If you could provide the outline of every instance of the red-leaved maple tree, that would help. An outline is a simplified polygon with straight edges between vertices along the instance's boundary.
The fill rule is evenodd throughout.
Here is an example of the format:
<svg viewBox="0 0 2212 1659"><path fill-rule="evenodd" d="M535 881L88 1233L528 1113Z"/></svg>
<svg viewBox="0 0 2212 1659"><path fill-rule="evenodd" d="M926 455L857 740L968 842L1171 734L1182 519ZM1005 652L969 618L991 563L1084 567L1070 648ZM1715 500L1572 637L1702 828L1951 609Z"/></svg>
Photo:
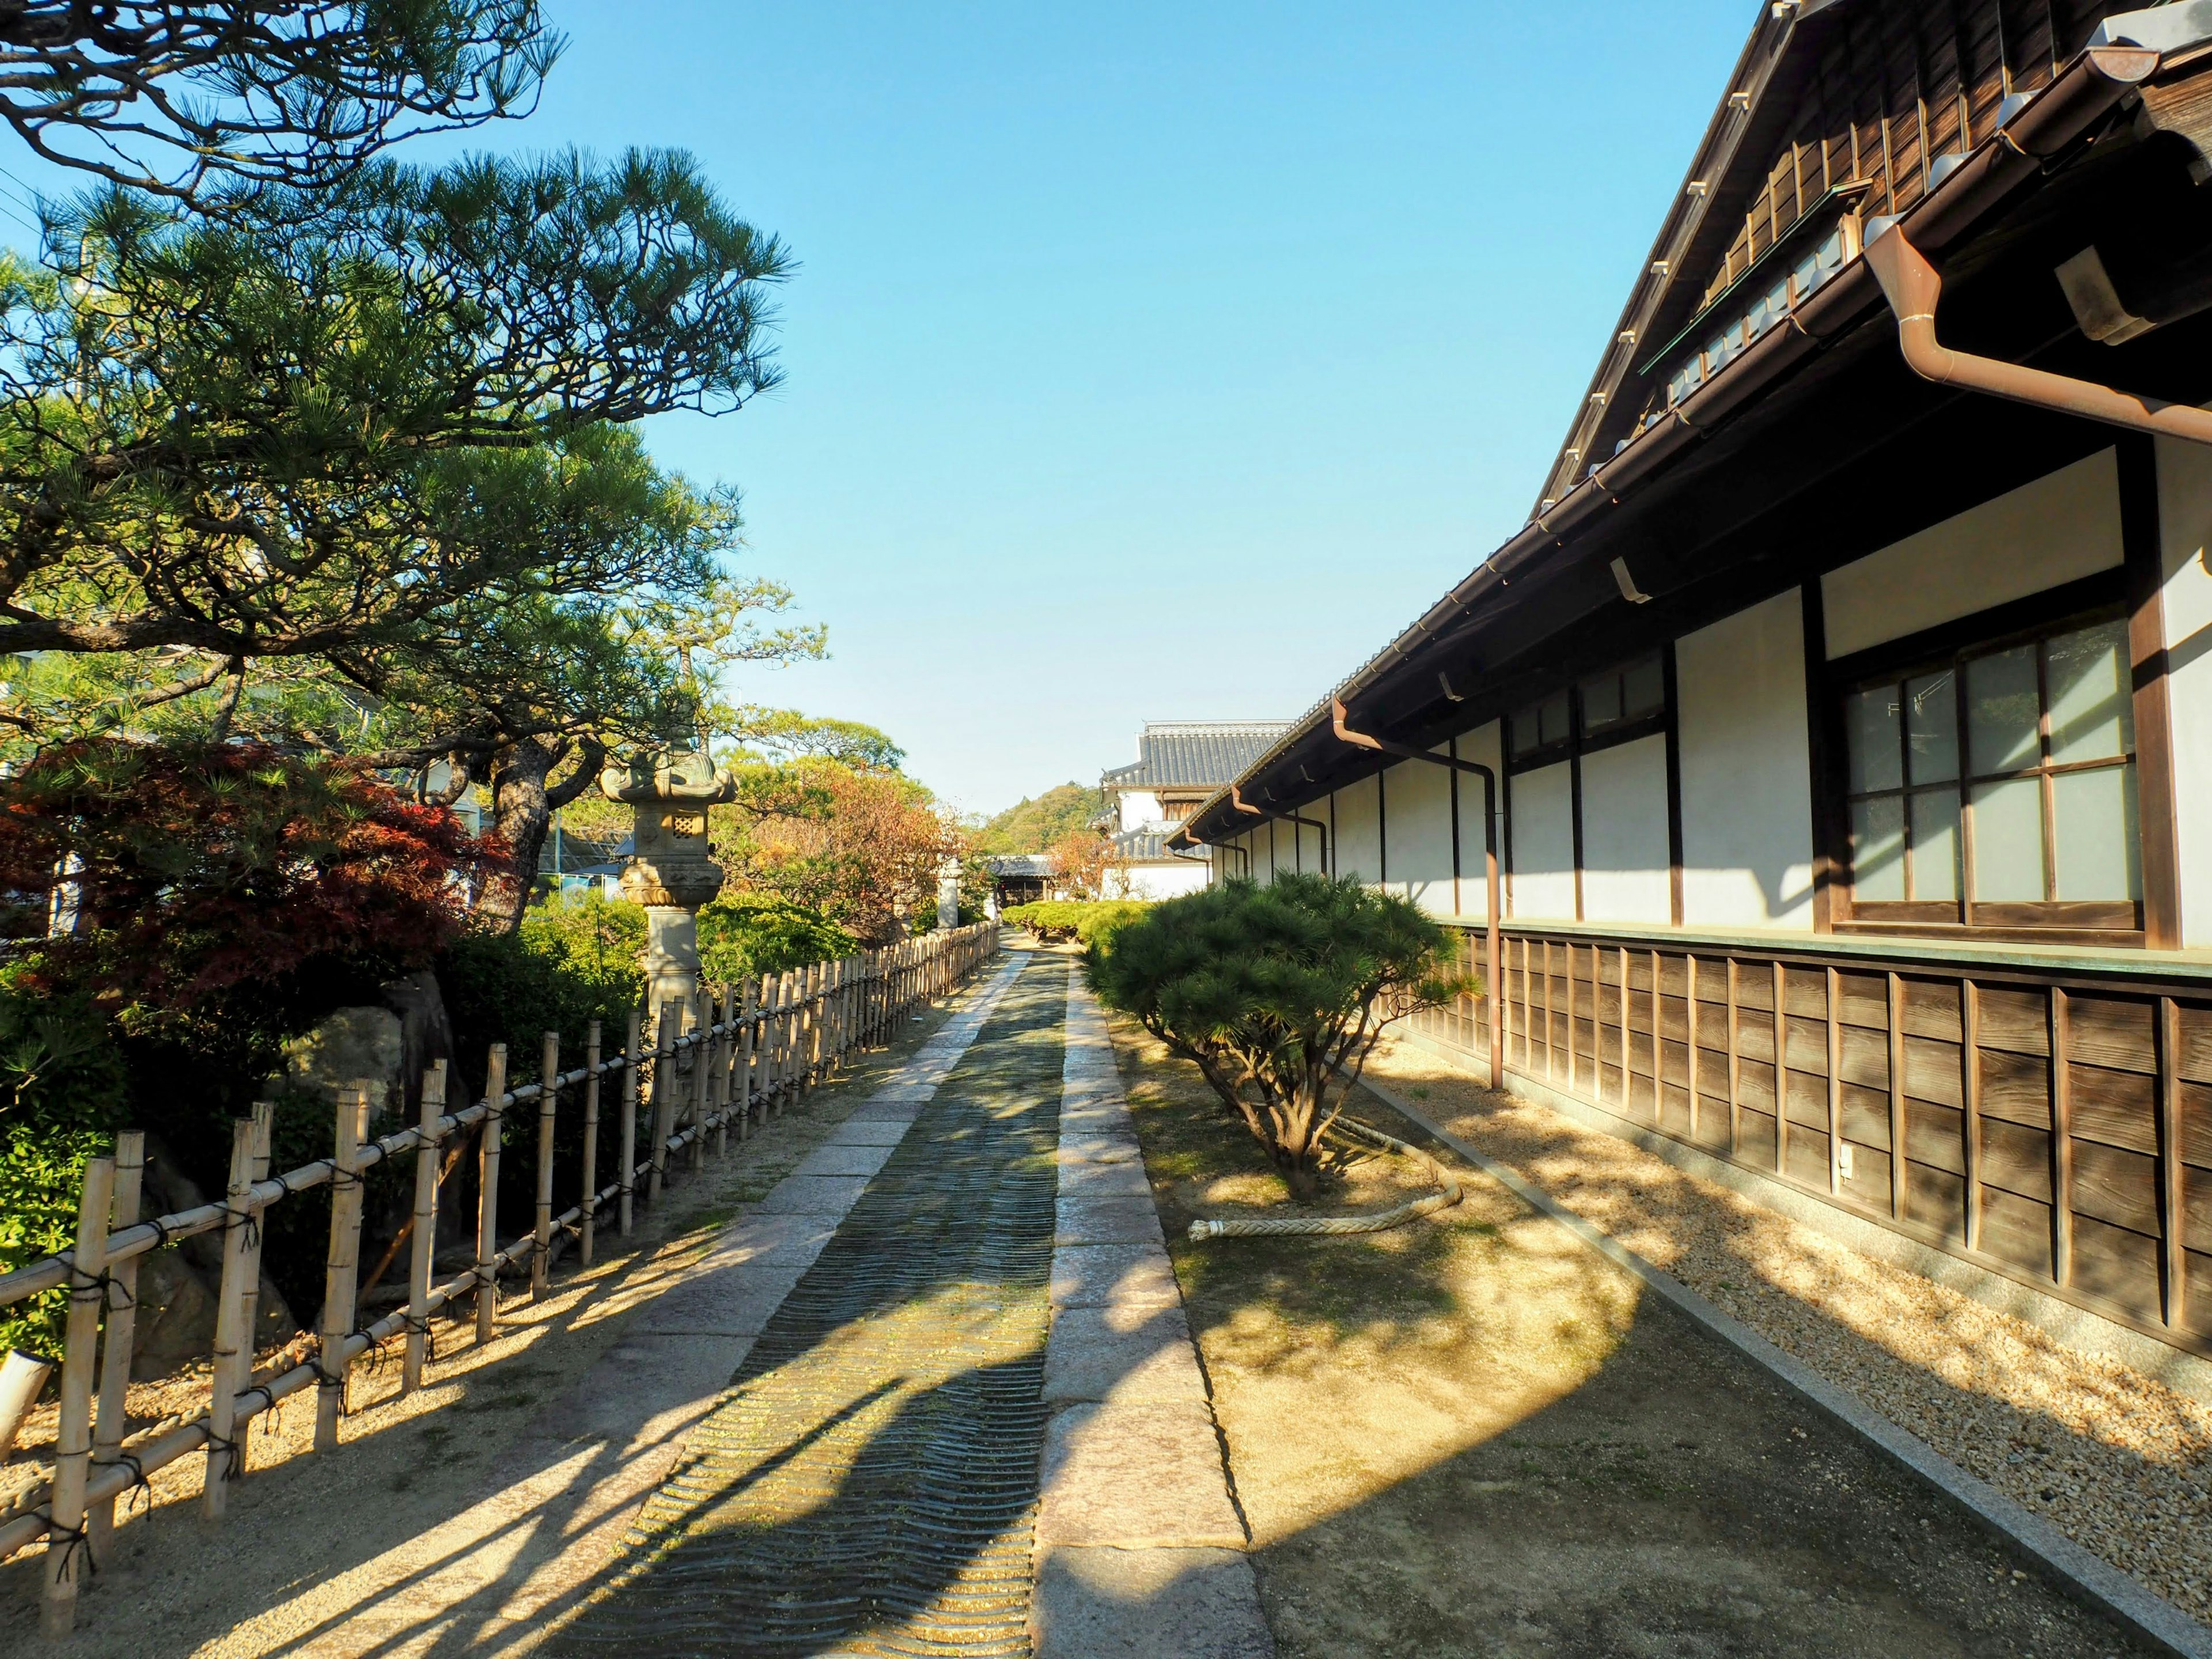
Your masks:
<svg viewBox="0 0 2212 1659"><path fill-rule="evenodd" d="M55 746L0 783L0 890L74 924L35 945L30 978L88 987L103 998L183 1010L228 988L274 980L321 959L362 960L398 974L426 964L465 924L472 896L506 868L506 848L495 839L471 836L449 809L415 805L361 769L252 744L173 745L100 738Z"/></svg>

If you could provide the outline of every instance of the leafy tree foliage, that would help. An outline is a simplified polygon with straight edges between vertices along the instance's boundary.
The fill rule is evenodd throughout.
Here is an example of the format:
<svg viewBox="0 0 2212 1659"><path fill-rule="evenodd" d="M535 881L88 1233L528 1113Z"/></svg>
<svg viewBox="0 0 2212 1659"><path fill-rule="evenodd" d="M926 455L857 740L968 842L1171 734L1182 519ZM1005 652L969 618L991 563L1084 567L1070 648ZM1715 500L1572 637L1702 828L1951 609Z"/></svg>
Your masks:
<svg viewBox="0 0 2212 1659"><path fill-rule="evenodd" d="M526 111L562 42L544 27L534 0L16 0L0 13L0 117L41 157L155 194L205 202L267 185L326 189L391 143L418 132L470 126Z"/></svg>
<svg viewBox="0 0 2212 1659"><path fill-rule="evenodd" d="M1103 896L1119 862L1113 842L1089 828L1069 830L1047 848L1046 856L1053 878L1060 888L1084 899L1095 900Z"/></svg>
<svg viewBox="0 0 2212 1659"><path fill-rule="evenodd" d="M1297 1198L1316 1194L1322 1140L1387 1026L1421 1009L1443 1005L1466 988L1450 974L1443 931L1405 899L1364 888L1355 879L1296 874L1263 888L1242 880L1160 903L1092 951L1093 980L1106 1003L1133 1015L1174 1052L1194 1062L1223 1103L1257 1139Z"/></svg>
<svg viewBox="0 0 2212 1659"><path fill-rule="evenodd" d="M793 970L849 956L860 947L854 935L817 913L772 893L723 894L702 908L697 925L702 971L708 981L733 983Z"/></svg>
<svg viewBox="0 0 2212 1659"><path fill-rule="evenodd" d="M464 924L466 892L503 865L503 848L469 836L449 811L410 804L356 767L334 766L248 744L171 748L107 739L51 748L0 786L0 888L50 899L67 929L33 947L20 983L94 991L110 1006L132 1002L185 1011L231 988L295 974L321 959L374 963L393 975L425 964Z"/></svg>
<svg viewBox="0 0 2212 1659"><path fill-rule="evenodd" d="M960 828L921 785L898 774L863 770L811 758L783 764L757 764L737 769L740 793L734 807L716 813L714 849L736 889L775 895L829 919L871 946L886 944L907 933L906 919L934 906L939 867L963 850Z"/></svg>
<svg viewBox="0 0 2212 1659"><path fill-rule="evenodd" d="M1035 798L1027 798L989 819L974 833L973 844L977 852L988 854L1037 854L1044 851L1070 832L1085 829L1105 811L1102 792L1072 781L1054 787Z"/></svg>

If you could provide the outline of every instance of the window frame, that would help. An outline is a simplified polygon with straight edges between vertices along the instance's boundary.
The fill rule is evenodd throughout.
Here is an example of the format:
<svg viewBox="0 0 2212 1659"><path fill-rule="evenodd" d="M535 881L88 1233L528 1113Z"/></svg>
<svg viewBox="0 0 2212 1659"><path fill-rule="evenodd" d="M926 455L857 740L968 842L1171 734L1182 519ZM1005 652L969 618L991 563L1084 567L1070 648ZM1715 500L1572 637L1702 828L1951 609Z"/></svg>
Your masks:
<svg viewBox="0 0 2212 1659"><path fill-rule="evenodd" d="M1970 661L2102 624L2118 624L2128 655L2131 617L2123 566L2037 595L1826 663L1824 719L1832 735L1827 842L1834 849L1832 927L1842 933L1937 935L1964 938L2139 946L2144 942L2150 879L2147 861L2146 738L2131 705L2130 745L2121 757L2055 764L2051 759L2051 707L2044 652L2037 650L2039 761L2008 775L2038 779L2046 889L2055 885L2054 778L2072 773L2124 769L2132 779L2138 895L2135 899L1987 901L1972 897L1973 787L1999 775L1974 774L1969 748L1966 671ZM1904 801L1918 792L1906 775L1895 789L1852 792L1850 787L1850 734L1846 713L1851 698L1867 689L1947 671L1954 676L1960 837L1958 899L1860 901L1852 856L1852 805L1858 800L1882 795Z"/></svg>

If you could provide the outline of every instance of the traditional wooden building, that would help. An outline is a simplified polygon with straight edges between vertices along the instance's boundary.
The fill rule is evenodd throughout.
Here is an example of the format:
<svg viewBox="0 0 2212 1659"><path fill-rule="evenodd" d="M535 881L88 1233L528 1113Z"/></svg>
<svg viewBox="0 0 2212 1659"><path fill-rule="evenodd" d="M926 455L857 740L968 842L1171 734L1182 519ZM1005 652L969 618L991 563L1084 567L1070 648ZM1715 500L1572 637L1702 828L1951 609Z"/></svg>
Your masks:
<svg viewBox="0 0 2212 1659"><path fill-rule="evenodd" d="M1111 841L1113 860L1108 889L1111 896L1158 900L1204 887L1209 878L1208 866L1186 848L1170 847L1169 839L1195 810L1290 729L1287 721L1148 721L1139 736L1139 761L1103 772L1100 787L1108 806L1097 826Z"/></svg>
<svg viewBox="0 0 2212 1659"><path fill-rule="evenodd" d="M1192 815L1180 835L1210 848L1218 876L1329 868L1400 890L1460 928L1486 992L1426 1021L1427 1036L1528 1091L1790 1204L1817 1203L2182 1348L2212 1354L2212 0L2136 9L2068 0L1783 0L1759 18L1526 526Z"/></svg>

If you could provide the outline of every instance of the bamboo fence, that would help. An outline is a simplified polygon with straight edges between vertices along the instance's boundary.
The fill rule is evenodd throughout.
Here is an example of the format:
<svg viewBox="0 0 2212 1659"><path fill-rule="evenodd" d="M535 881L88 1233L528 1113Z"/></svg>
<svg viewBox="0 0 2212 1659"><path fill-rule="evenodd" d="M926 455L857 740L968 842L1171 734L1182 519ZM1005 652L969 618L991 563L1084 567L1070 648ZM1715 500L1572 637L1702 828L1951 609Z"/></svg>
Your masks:
<svg viewBox="0 0 2212 1659"><path fill-rule="evenodd" d="M631 1231L639 1184L649 1206L682 1157L701 1169L710 1135L717 1152L824 1079L854 1051L885 1042L912 1012L946 995L997 951L997 927L983 922L735 987L714 988L630 1016L622 1052L602 1058L599 1023L592 1022L582 1067L561 1071L557 1034L544 1035L538 1081L507 1088L505 1045L489 1049L485 1097L448 1114L445 1061L426 1071L418 1123L368 1139L370 1088L358 1084L335 1088L332 1155L279 1175L270 1174L272 1103L264 1101L235 1123L225 1199L152 1219L139 1218L143 1137L120 1133L114 1153L88 1163L75 1248L0 1276L0 1306L64 1286L70 1292L54 1462L46 1475L0 1509L0 1559L46 1540L41 1628L54 1637L70 1631L80 1583L108 1547L118 1499L155 1472L198 1451L208 1457L202 1504L210 1519L223 1516L231 1488L246 1473L251 1420L309 1387L317 1390L316 1451L335 1449L354 1364L404 1336L403 1393L420 1386L435 1318L470 1302L480 1343L495 1334L501 1273L526 1269L533 1298L548 1293L555 1254L573 1240L580 1268L592 1265L598 1222L610 1210L617 1235ZM198 1415L126 1437L125 1419L137 1263L149 1252L221 1230L222 1248L209 1403ZM326 1184L333 1187L324 1304L310 1357L258 1376L252 1357L264 1214L272 1205ZM356 1317L365 1175L411 1151L416 1158L407 1303L372 1323ZM434 1285L437 1200L471 1135L479 1151L476 1261L466 1272ZM497 1241L502 1124L509 1108L538 1106L533 1225L503 1249ZM576 1093L584 1115L583 1172L576 1203L555 1214L554 1129L563 1097ZM620 1077L616 1179L598 1185L602 1081ZM652 1113L644 1159L637 1158L638 1118Z"/></svg>

